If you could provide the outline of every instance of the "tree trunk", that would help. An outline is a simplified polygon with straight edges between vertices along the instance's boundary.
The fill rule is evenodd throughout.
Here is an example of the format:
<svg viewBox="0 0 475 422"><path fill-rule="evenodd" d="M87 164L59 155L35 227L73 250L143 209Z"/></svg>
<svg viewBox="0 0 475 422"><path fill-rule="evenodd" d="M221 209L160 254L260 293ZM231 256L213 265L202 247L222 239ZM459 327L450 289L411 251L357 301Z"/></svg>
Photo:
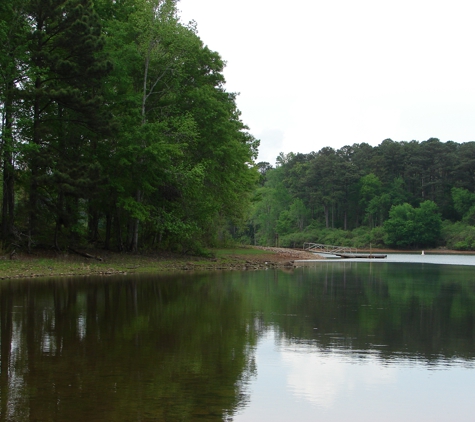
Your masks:
<svg viewBox="0 0 475 422"><path fill-rule="evenodd" d="M89 241L92 243L98 242L97 241L99 237L98 229L99 217L97 209L96 211L91 205L89 208L88 228L89 234Z"/></svg>
<svg viewBox="0 0 475 422"><path fill-rule="evenodd" d="M139 220L138 218L134 218L131 225L131 235L130 250L135 253L138 252L138 248L139 226ZM136 201L141 204L142 199L142 195L140 190L137 190L136 195Z"/></svg>
<svg viewBox="0 0 475 422"><path fill-rule="evenodd" d="M10 237L13 231L14 219L14 178L13 155L13 136L12 131L13 109L13 81L9 81L6 94L6 99L4 107L3 142L3 187L2 210L1 231L2 239L5 240Z"/></svg>
<svg viewBox="0 0 475 422"><path fill-rule="evenodd" d="M37 218L38 188L38 178L39 168L37 155L35 153L31 158L30 162L31 174L29 198L29 217L28 234L29 238L28 245L28 251L31 252L31 238L35 235ZM41 81L38 77L35 82L35 88L37 93L35 96L34 104L33 127L33 138L32 140L34 145L39 145L41 137L40 134L40 95L38 92L41 86Z"/></svg>
<svg viewBox="0 0 475 422"><path fill-rule="evenodd" d="M107 213L106 216L106 227L105 240L104 249L109 250L110 248L111 229L112 223L112 217L110 213Z"/></svg>
<svg viewBox="0 0 475 422"><path fill-rule="evenodd" d="M122 252L124 249L123 243L121 226L119 209L116 209L116 213L115 217L117 242L117 247L119 252Z"/></svg>

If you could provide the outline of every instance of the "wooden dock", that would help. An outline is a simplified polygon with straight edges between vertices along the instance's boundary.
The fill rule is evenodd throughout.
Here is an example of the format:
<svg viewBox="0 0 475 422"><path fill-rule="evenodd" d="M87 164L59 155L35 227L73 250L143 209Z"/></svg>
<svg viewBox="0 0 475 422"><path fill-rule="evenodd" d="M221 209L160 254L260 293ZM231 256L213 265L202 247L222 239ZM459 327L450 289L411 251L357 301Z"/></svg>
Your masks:
<svg viewBox="0 0 475 422"><path fill-rule="evenodd" d="M334 255L339 254L354 254L357 252L357 248L350 247L330 245L321 244L306 242L303 246L304 250L315 253L330 254Z"/></svg>
<svg viewBox="0 0 475 422"><path fill-rule="evenodd" d="M386 254L361 253L358 253L356 248L340 246L320 244L306 242L303 246L304 250L311 252L323 254L328 254L337 256L341 258L348 259L352 258L353 259L357 258L366 259L381 259L388 258Z"/></svg>
<svg viewBox="0 0 475 422"><path fill-rule="evenodd" d="M366 259L382 259L387 258L387 254L371 254L373 253L368 254L364 254L360 253L353 254L343 253L345 254L337 253L335 255L340 257L341 258L348 259L352 258L353 259L357 258Z"/></svg>

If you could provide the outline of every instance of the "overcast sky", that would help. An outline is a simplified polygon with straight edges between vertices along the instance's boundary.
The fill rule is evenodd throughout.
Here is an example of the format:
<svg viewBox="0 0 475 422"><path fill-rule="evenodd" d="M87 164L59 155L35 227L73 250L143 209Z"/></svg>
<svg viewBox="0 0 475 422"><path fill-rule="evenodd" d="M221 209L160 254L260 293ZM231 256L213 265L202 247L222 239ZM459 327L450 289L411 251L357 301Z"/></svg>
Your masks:
<svg viewBox="0 0 475 422"><path fill-rule="evenodd" d="M295 0L291 1L273 0L181 0L178 5L183 22L197 21L199 38L227 62L225 73L227 91L240 93L237 101L244 123L250 127L250 132L261 141L259 160L274 163L279 152L312 152L327 146L335 148L363 142L378 146L386 137L397 141L426 140L432 137L459 142L475 141L475 1L461 0Z"/></svg>

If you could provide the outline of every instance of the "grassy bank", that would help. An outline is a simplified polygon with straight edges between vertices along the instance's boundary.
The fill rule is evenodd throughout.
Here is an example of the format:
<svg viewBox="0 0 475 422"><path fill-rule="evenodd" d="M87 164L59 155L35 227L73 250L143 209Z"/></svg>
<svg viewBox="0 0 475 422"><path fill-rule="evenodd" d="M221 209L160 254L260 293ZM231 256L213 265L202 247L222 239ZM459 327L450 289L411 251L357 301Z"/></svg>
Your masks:
<svg viewBox="0 0 475 422"><path fill-rule="evenodd" d="M90 255L98 259L84 257L72 252L64 253L55 253L48 251L38 251L34 254L16 254L11 260L9 255L0 256L0 279L16 279L36 277L62 276L100 275L186 271L239 270L253 270L277 267L289 267L294 265L294 260L317 258L312 254L292 249L265 247L237 247L233 248L209 250L209 257L189 256L167 253L133 254L108 252L104 251L86 251ZM425 254L436 253L457 253L474 254L474 252L465 252L437 249L439 250L426 250ZM404 251L372 248L373 253L388 253L395 252L404 253ZM369 252L370 250L361 249L357 252ZM420 253L420 251L405 251L415 253Z"/></svg>
<svg viewBox="0 0 475 422"><path fill-rule="evenodd" d="M133 273L205 270L248 270L291 265L291 261L305 257L302 253L283 249L265 248L237 247L237 248L209 250L209 257L189 256L167 253L136 254L116 253L101 251L87 251L87 254L97 258L87 258L72 252L57 253L38 251L34 254L16 254L12 259L7 255L0 258L0 279L58 276L128 274Z"/></svg>

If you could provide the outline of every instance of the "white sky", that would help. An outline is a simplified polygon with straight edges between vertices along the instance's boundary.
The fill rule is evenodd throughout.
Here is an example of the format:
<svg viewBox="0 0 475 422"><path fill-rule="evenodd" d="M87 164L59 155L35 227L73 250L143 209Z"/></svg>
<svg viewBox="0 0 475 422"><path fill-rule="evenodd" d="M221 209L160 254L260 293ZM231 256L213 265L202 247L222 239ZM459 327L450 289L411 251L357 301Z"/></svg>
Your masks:
<svg viewBox="0 0 475 422"><path fill-rule="evenodd" d="M295 0L291 2L279 0L179 0L182 22L197 21L199 38L227 62L225 73L227 91L240 93L237 102L244 123L250 127L250 132L261 141L259 161L269 161L273 166L279 152L312 152L327 146L335 148L363 142L378 146L386 137L396 141L425 140L435 136L442 141L475 142L475 3L471 0Z"/></svg>

